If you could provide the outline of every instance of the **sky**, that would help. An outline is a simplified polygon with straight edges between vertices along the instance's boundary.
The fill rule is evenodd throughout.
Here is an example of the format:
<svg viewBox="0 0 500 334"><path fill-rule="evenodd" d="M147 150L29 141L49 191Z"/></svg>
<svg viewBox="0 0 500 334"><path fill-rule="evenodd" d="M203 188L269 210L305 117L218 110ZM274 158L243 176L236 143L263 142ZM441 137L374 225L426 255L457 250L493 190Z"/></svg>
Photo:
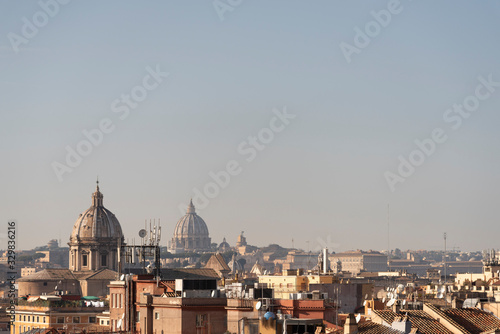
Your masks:
<svg viewBox="0 0 500 334"><path fill-rule="evenodd" d="M16 221L16 248L31 249L55 238L66 244L77 217L89 207L98 176L105 206L117 216L130 243L147 220L161 221L162 245L166 245L190 198L207 224L213 242L220 243L224 237L233 246L242 230L251 245L265 246L271 243L313 251L325 247L336 252L353 249L444 249L443 233L447 232L447 247L467 251L498 248L500 184L500 90L499 3L494 1L297 1L227 0L205 1L97 1L39 0L0 2L0 219L0 249L7 247L7 222Z"/></svg>

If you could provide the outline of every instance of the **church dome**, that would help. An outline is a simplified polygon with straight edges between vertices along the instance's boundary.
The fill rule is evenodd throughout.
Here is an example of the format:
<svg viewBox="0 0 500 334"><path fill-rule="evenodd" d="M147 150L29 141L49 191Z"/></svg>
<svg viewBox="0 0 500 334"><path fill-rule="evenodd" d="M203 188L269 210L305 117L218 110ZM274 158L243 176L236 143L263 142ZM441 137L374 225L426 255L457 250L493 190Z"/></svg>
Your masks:
<svg viewBox="0 0 500 334"><path fill-rule="evenodd" d="M174 253L191 252L203 252L211 250L211 241L206 223L201 217L196 214L194 205L191 200L186 213L177 223L174 230L174 234L169 247L170 252Z"/></svg>
<svg viewBox="0 0 500 334"><path fill-rule="evenodd" d="M228 242L227 242L225 237L224 236L222 243L220 243L219 247L218 245L218 250L224 252L225 252L231 249L231 247Z"/></svg>
<svg viewBox="0 0 500 334"><path fill-rule="evenodd" d="M99 189L99 185L97 184L96 190L92 195L92 203L91 207L81 214L75 223L70 238L70 244L79 241L88 241L104 239L111 239L115 240L124 238L123 237L122 229L118 220L114 214L103 206L103 196Z"/></svg>
<svg viewBox="0 0 500 334"><path fill-rule="evenodd" d="M188 207L186 215L181 218L177 223L174 232L174 237L180 238L185 237L199 236L202 237L208 237L209 234L208 229L206 224L202 218L196 214L194 205L191 201Z"/></svg>

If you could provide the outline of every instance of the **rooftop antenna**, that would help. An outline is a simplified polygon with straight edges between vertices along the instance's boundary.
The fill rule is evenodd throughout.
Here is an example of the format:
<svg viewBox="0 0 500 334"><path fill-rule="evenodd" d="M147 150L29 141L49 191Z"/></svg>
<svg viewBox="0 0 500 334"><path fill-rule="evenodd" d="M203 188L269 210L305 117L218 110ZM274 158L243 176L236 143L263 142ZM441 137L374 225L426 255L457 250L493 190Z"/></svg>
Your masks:
<svg viewBox="0 0 500 334"><path fill-rule="evenodd" d="M391 262L390 257L391 259L390 242L390 206L391 205L387 204L387 243L388 247L387 251L388 257L388 263L389 273L391 270Z"/></svg>
<svg viewBox="0 0 500 334"><path fill-rule="evenodd" d="M446 248L447 234L445 231L443 235L444 239L444 285L446 288L447 277L447 271L446 258L447 252ZM445 301L445 306L447 307L446 289L445 289L444 293Z"/></svg>

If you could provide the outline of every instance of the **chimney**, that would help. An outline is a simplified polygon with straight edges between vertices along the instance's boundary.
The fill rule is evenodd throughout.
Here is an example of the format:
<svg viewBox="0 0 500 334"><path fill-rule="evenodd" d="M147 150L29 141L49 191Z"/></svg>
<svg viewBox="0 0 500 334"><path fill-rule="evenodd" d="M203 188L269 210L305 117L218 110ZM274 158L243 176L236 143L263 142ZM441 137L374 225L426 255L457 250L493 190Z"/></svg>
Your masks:
<svg viewBox="0 0 500 334"><path fill-rule="evenodd" d="M344 325L344 334L357 334L358 332L358 326L355 317L353 313L350 313L348 316Z"/></svg>
<svg viewBox="0 0 500 334"><path fill-rule="evenodd" d="M395 313L399 313L399 312L401 308L401 306L398 300L396 300L393 305L392 307L392 311Z"/></svg>
<svg viewBox="0 0 500 334"><path fill-rule="evenodd" d="M408 320L407 316L403 316L405 317L396 317L393 322L391 326L394 329L406 333L404 334L408 334L411 332L411 328L412 326L411 321Z"/></svg>

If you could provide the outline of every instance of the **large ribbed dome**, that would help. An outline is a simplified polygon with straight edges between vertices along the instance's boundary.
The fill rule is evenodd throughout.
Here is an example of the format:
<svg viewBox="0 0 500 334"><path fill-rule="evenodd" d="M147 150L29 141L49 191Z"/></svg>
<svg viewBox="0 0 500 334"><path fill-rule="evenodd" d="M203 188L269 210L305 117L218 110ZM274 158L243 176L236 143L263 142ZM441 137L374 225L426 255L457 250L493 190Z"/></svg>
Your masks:
<svg viewBox="0 0 500 334"><path fill-rule="evenodd" d="M188 207L186 215L181 218L177 223L174 232L174 237L202 236L208 236L209 234L208 229L206 224L202 218L196 214L194 205L191 201Z"/></svg>
<svg viewBox="0 0 500 334"><path fill-rule="evenodd" d="M94 271L102 269L118 270L119 257L122 256L118 250L124 243L124 239L120 223L113 213L106 209L103 205L103 196L99 189L99 183L97 182L96 190L92 195L92 203L91 207L81 214L75 223L70 238L68 245L70 246L69 258L70 270L75 271Z"/></svg>
<svg viewBox="0 0 500 334"><path fill-rule="evenodd" d="M96 190L92 195L92 206L80 215L74 225L72 233L70 238L70 242L75 242L78 240L85 240L106 238L121 239L123 236L122 230L119 222L113 213L103 206L103 196L99 189L98 184Z"/></svg>
<svg viewBox="0 0 500 334"><path fill-rule="evenodd" d="M209 251L211 246L211 241L209 237L209 232L206 223L201 217L196 214L194 205L191 201L187 209L187 213L176 224L173 237L169 247L171 252L177 253L181 252L204 251Z"/></svg>

